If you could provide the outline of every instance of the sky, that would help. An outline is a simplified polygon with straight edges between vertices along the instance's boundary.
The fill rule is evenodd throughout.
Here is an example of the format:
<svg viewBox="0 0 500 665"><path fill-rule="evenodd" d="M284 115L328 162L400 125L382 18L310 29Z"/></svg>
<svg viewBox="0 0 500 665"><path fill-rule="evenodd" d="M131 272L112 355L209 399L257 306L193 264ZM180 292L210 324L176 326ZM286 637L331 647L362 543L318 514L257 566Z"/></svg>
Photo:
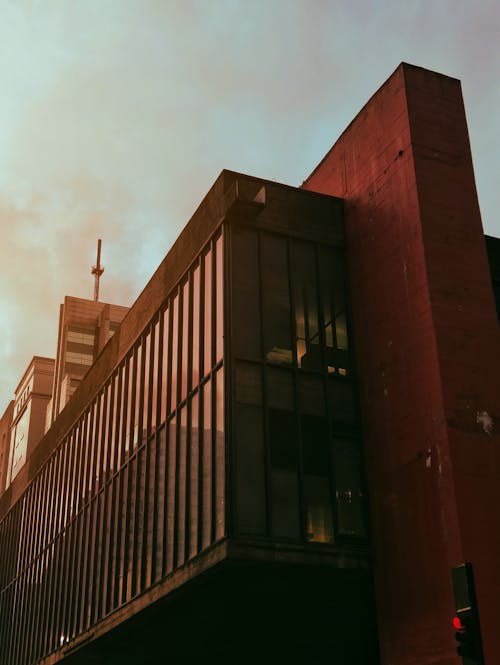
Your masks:
<svg viewBox="0 0 500 665"><path fill-rule="evenodd" d="M403 60L461 79L468 122L478 192L485 233L500 236L499 154L500 150L500 2L489 0L275 0L0 0L0 412L1 416L33 355L55 356L59 305L66 294L92 299L94 282L89 269L95 262L97 239L102 238L101 300L131 306L223 167L299 186L369 98Z"/></svg>

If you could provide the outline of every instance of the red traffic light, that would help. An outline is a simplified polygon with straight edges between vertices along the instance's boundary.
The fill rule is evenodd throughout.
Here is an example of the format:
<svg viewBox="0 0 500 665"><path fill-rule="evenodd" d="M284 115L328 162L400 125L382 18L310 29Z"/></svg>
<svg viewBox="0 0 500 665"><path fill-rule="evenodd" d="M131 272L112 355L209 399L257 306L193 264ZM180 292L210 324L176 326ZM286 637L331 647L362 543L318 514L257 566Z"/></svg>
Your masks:
<svg viewBox="0 0 500 665"><path fill-rule="evenodd" d="M453 626L455 629L456 630L461 631L465 630L465 627L461 620L458 616L455 616L453 619Z"/></svg>

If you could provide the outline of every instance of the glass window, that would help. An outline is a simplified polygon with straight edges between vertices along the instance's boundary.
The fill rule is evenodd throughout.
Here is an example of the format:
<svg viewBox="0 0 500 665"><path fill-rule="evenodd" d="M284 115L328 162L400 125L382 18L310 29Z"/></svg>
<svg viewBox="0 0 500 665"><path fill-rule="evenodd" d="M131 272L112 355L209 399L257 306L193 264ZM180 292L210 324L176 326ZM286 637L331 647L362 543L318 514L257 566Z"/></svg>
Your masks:
<svg viewBox="0 0 500 665"><path fill-rule="evenodd" d="M141 372L143 371L142 362L143 357L141 344L136 348L135 357L135 410L133 426L133 447L137 449L142 439L140 430L142 417L141 408Z"/></svg>
<svg viewBox="0 0 500 665"><path fill-rule="evenodd" d="M192 557L198 553L198 536L199 518L198 513L199 491L199 402L198 393L193 395L191 402L191 412L190 425L191 429L190 436L190 482L189 505L190 543L189 556Z"/></svg>
<svg viewBox="0 0 500 665"><path fill-rule="evenodd" d="M153 333L154 337L153 350L153 358L152 360L153 364L151 396L151 430L153 433L156 429L157 421L158 391L159 381L158 373L159 361L159 331L160 327L158 319L154 326Z"/></svg>
<svg viewBox="0 0 500 665"><path fill-rule="evenodd" d="M223 340L224 332L223 328L224 324L224 286L223 281L224 267L223 244L223 240L222 236L219 236L216 241L216 362L220 361L223 356Z"/></svg>
<svg viewBox="0 0 500 665"><path fill-rule="evenodd" d="M299 514L298 479L298 468L297 431L295 415L293 412L275 409L269 409L269 431L271 458L272 501L272 517L271 530L274 537L285 537L298 539L300 534Z"/></svg>
<svg viewBox="0 0 500 665"><path fill-rule="evenodd" d="M199 372L200 346L200 266L198 265L195 269L193 275L193 304L192 327L192 342L193 346L192 355L192 386L194 387L198 385L200 379Z"/></svg>
<svg viewBox="0 0 500 665"><path fill-rule="evenodd" d="M171 394L170 411L172 411L176 408L178 399L177 398L177 387L178 383L177 380L179 359L178 355L179 349L178 335L179 321L179 297L177 294L173 300L172 309L172 352L171 356L172 360L170 369L171 389Z"/></svg>
<svg viewBox="0 0 500 665"><path fill-rule="evenodd" d="M293 274L295 303L296 339L297 362L299 367L310 370L322 371L322 350L320 344L318 317L318 297L316 283L316 265L313 245L295 242L293 246L294 269Z"/></svg>
<svg viewBox="0 0 500 665"><path fill-rule="evenodd" d="M259 278L259 269L258 236L256 231L233 225L232 230L232 246L233 258L232 262L233 278L232 290L233 296L232 309L233 343L234 353L236 357L260 360L262 352L261 343L261 322L259 298L260 285Z"/></svg>
<svg viewBox="0 0 500 665"><path fill-rule="evenodd" d="M263 313L265 357L269 363L281 365L292 365L292 354L290 316L289 281L286 239L262 233L261 242Z"/></svg>
<svg viewBox="0 0 500 665"><path fill-rule="evenodd" d="M170 572L174 567L175 523L176 493L176 446L177 422L174 415L168 423L168 450L167 473L167 509L166 548L166 573Z"/></svg>
<svg viewBox="0 0 500 665"><path fill-rule="evenodd" d="M212 290L213 286L212 279L212 253L209 249L203 256L204 276L204 304L203 308L204 318L204 339L203 343L204 355L203 373L205 377L210 371L212 366Z"/></svg>
<svg viewBox="0 0 500 665"><path fill-rule="evenodd" d="M262 409L257 406L246 404L236 404L235 419L236 453L236 504L238 530L242 533L258 535L264 535L266 530L265 462L263 428L263 416Z"/></svg>
<svg viewBox="0 0 500 665"><path fill-rule="evenodd" d="M212 418L211 381L207 381L203 387L203 420L202 443L202 545L202 549L206 548L211 542L212 512Z"/></svg>
<svg viewBox="0 0 500 665"><path fill-rule="evenodd" d="M181 332L182 342L181 379L181 401L186 398L188 389L189 355L189 283L187 280L181 288L182 290L182 328Z"/></svg>
<svg viewBox="0 0 500 665"><path fill-rule="evenodd" d="M353 441L348 439L335 438L334 443L336 493L339 534L353 536L364 536L366 532L363 514L363 500L360 461L360 454Z"/></svg>
<svg viewBox="0 0 500 665"><path fill-rule="evenodd" d="M301 420L304 484L304 498L306 509L306 535L308 540L319 542L333 542L333 534L332 500L330 490L329 432L326 417L307 414L303 414Z"/></svg>
<svg viewBox="0 0 500 665"><path fill-rule="evenodd" d="M179 424L179 428L178 467L178 486L176 506L177 510L176 546L176 565L182 565L185 559L186 513L186 484L187 480L186 476L187 434L187 406L184 404L180 411Z"/></svg>
<svg viewBox="0 0 500 665"><path fill-rule="evenodd" d="M144 380L143 397L142 399L143 403L142 426L143 433L146 437L148 430L148 416L151 404L150 403L150 366L151 344L151 333L148 331L144 345Z"/></svg>
<svg viewBox="0 0 500 665"><path fill-rule="evenodd" d="M216 514L215 533L216 540L224 537L225 527L225 462L224 411L224 382L223 369L219 369L215 376L215 397L216 401L215 408L215 462L216 466L215 473L215 510Z"/></svg>
<svg viewBox="0 0 500 665"><path fill-rule="evenodd" d="M169 350L170 320L169 311L168 307L163 314L163 329L162 352L162 363L161 394L160 417L160 424L164 422L167 416L167 404L169 381Z"/></svg>
<svg viewBox="0 0 500 665"><path fill-rule="evenodd" d="M235 396L237 402L258 405L262 405L262 370L260 365L253 363L242 361L236 361L235 366Z"/></svg>

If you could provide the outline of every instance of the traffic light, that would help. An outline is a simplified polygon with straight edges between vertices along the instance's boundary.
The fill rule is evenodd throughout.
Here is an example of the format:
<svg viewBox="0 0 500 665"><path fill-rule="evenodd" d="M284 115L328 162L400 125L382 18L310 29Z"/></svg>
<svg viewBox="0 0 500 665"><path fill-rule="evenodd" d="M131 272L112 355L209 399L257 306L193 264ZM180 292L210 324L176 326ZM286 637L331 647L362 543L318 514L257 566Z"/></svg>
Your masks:
<svg viewBox="0 0 500 665"><path fill-rule="evenodd" d="M463 665L484 665L484 659L478 609L472 567L470 563L466 563L452 569L453 586L455 599L456 614L453 619L453 626L455 630L456 649L457 653L462 659Z"/></svg>
<svg viewBox="0 0 500 665"><path fill-rule="evenodd" d="M471 610L464 610L456 614L453 620L453 625L456 631L455 636L457 644L457 654L463 658L467 658L475 663L479 663L483 661L478 659L481 651L479 641L478 626L476 626Z"/></svg>

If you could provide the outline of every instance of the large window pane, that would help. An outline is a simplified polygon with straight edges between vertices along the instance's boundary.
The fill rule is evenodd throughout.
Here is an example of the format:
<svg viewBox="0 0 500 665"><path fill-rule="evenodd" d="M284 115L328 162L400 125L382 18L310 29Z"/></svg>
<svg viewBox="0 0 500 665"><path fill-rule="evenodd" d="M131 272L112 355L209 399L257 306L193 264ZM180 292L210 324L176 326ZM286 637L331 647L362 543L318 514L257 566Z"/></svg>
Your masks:
<svg viewBox="0 0 500 665"><path fill-rule="evenodd" d="M189 283L187 280L182 287L182 331L181 329L182 347L181 374L181 393L180 397L181 401L185 399L187 395L188 388L189 356L189 290Z"/></svg>
<svg viewBox="0 0 500 665"><path fill-rule="evenodd" d="M190 436L190 482L189 505L190 542L189 557L196 556L198 549L198 539L199 517L198 507L199 501L199 453L200 449L199 442L199 400L198 393L192 396L191 407L191 412L190 425L191 429Z"/></svg>
<svg viewBox="0 0 500 665"><path fill-rule="evenodd" d="M263 309L264 337L264 348L266 360L271 363L282 365L292 365L292 356L288 265L286 240L282 238L265 234L262 234L261 241Z"/></svg>
<svg viewBox="0 0 500 665"><path fill-rule="evenodd" d="M232 230L232 265L233 277L232 292L233 296L232 309L233 342L234 353L236 357L261 360L261 316L259 300L260 283L259 274L258 236L256 231L233 225Z"/></svg>
<svg viewBox="0 0 500 665"><path fill-rule="evenodd" d="M210 370L212 366L212 290L213 286L212 277L212 252L209 251L204 254L203 260L204 272L204 302L203 306L204 320L204 343L203 341L204 354L203 375L205 376Z"/></svg>
<svg viewBox="0 0 500 665"><path fill-rule="evenodd" d="M215 462L216 466L215 473L215 510L216 514L215 535L216 539L220 539L224 536L225 528L225 457L224 416L224 382L223 369L219 369L215 376L215 397L216 401L215 408Z"/></svg>
<svg viewBox="0 0 500 665"><path fill-rule="evenodd" d="M272 504L272 521L271 528L273 536L299 539L299 516L298 473L298 457L295 413L276 409L269 409L269 432L271 456Z"/></svg>
<svg viewBox="0 0 500 665"><path fill-rule="evenodd" d="M202 548L207 547L211 541L212 517L212 415L211 380L203 385L203 420L202 443Z"/></svg>
<svg viewBox="0 0 500 665"><path fill-rule="evenodd" d="M220 361L223 356L223 338L224 332L223 328L224 324L224 299L223 276L224 271L223 254L223 240L222 236L219 236L216 241L216 362Z"/></svg>
<svg viewBox="0 0 500 665"><path fill-rule="evenodd" d="M160 424L165 422L168 410L167 405L169 381L169 346L170 324L170 310L168 307L163 314L163 334L162 345L161 394L160 419Z"/></svg>
<svg viewBox="0 0 500 665"><path fill-rule="evenodd" d="M352 536L365 536L365 527L363 515L362 487L361 480L360 455L352 440L336 438L334 442L336 492L339 533Z"/></svg>
<svg viewBox="0 0 500 665"><path fill-rule="evenodd" d="M318 296L316 284L316 264L313 246L305 243L293 243L294 270L293 274L295 307L297 361L299 366L309 370L322 371L322 350L320 344L318 317Z"/></svg>
<svg viewBox="0 0 500 665"><path fill-rule="evenodd" d="M198 264L193 273L193 303L192 326L192 342L193 346L192 353L192 386L195 387L199 382L200 339L200 267Z"/></svg>
<svg viewBox="0 0 500 665"><path fill-rule="evenodd" d="M245 534L264 535L266 529L265 462L263 432L263 416L262 409L256 406L247 404L237 404L235 413L236 421L235 427L236 443L236 506L238 531Z"/></svg>
<svg viewBox="0 0 500 665"><path fill-rule="evenodd" d="M173 300L172 311L172 349L170 370L171 392L170 411L173 411L177 405L177 388L178 384L177 379L179 356L178 358L179 345L178 341L179 315L179 297L177 294Z"/></svg>

